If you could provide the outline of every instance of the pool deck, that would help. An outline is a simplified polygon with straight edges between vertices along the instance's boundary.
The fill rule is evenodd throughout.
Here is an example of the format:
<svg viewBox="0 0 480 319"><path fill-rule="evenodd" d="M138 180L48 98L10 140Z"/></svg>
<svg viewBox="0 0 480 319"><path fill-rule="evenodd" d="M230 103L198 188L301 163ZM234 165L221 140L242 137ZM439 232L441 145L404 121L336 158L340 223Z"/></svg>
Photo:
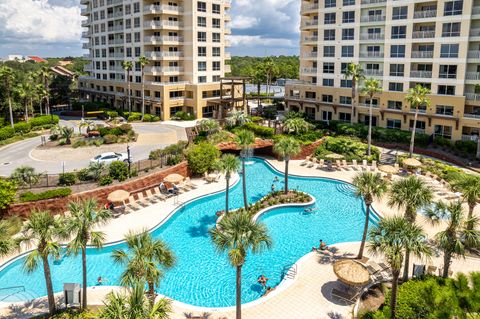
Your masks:
<svg viewBox="0 0 480 319"><path fill-rule="evenodd" d="M358 242L332 245L334 253L324 254L314 252L308 254L297 262L297 274L288 287L282 288L283 284L269 295L253 302L246 304L242 307L242 314L245 319L268 318L286 319L295 318L315 319L326 318L351 318L353 307L331 298L331 288L340 285L335 276L332 269L332 262L339 258L347 256L355 256L359 246ZM195 190L179 195L177 199L173 198L163 202L113 220L99 228L106 233L108 242L122 240L125 234L130 230L150 229L166 220L171 213L183 203L204 195L223 190L226 186L223 178L216 183L208 184L201 180L193 180L199 187ZM31 303L11 305L11 303L0 303L0 318L28 318L45 310L45 298L40 298ZM172 319L185 318L185 314L200 315L205 312L211 313L212 318L224 318L231 319L235 318L235 308L226 308L212 309L193 307L174 301ZM304 176L326 177L351 182L357 171L334 171L330 172L301 166L302 161L290 161L290 174ZM480 269L480 259L467 257L466 259L454 259L451 269L455 272L467 272ZM88 289L89 299L89 304L96 306L102 305L102 301L108 292L120 289L115 287L95 287ZM373 207L380 216L390 216L404 212L388 208L385 202L385 197L374 202ZM427 223L423 218L419 217L417 222L422 225L429 236L435 234L441 226L433 227ZM431 265L442 266L442 256L436 256L427 261L412 260L412 263L421 263ZM269 163L280 171L284 170L284 163L270 158ZM378 262L382 261L382 256L369 256ZM480 217L480 206L474 212ZM0 263L6 262L9 258L4 258ZM238 180L238 176L234 176L234 180Z"/></svg>

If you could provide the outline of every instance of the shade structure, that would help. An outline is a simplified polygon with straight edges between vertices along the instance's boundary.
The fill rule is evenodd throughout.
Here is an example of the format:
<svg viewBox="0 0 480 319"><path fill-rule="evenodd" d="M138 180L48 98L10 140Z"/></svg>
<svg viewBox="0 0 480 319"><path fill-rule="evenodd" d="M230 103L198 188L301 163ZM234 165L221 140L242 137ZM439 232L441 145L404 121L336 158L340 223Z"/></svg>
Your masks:
<svg viewBox="0 0 480 319"><path fill-rule="evenodd" d="M182 175L174 173L169 175L164 178L164 181L167 182L175 184L177 184L183 181L184 179L184 177Z"/></svg>
<svg viewBox="0 0 480 319"><path fill-rule="evenodd" d="M352 259L343 259L338 261L333 264L333 269L335 274L339 280L348 285L355 286L362 286L370 282L370 275L366 267L358 262Z"/></svg>
<svg viewBox="0 0 480 319"><path fill-rule="evenodd" d="M403 161L403 165L414 168L422 166L422 164L419 160L412 158L408 158Z"/></svg>
<svg viewBox="0 0 480 319"><path fill-rule="evenodd" d="M331 154L329 154L325 156L325 158L332 159L343 159L344 157L344 156L339 154L333 153Z"/></svg>
<svg viewBox="0 0 480 319"><path fill-rule="evenodd" d="M394 174L398 173L399 169L395 167L390 165L381 165L377 168L381 171L388 174Z"/></svg>
<svg viewBox="0 0 480 319"><path fill-rule="evenodd" d="M109 202L123 202L127 200L129 198L130 194L128 191L122 190L117 190L109 194L107 198Z"/></svg>

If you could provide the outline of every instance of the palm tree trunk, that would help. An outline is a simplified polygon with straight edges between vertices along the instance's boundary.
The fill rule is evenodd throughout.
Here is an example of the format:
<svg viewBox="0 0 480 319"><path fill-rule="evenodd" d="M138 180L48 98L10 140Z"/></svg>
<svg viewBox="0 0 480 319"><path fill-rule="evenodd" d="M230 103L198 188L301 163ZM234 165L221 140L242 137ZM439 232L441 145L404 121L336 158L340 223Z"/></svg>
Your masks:
<svg viewBox="0 0 480 319"><path fill-rule="evenodd" d="M12 109L12 101L10 96L9 95L8 100L9 109L10 123L12 128L14 128L13 112Z"/></svg>
<svg viewBox="0 0 480 319"><path fill-rule="evenodd" d="M47 93L46 98L46 109L45 111L46 115L50 114L50 108L49 91L49 86L48 79L46 79L45 82L45 88Z"/></svg>
<svg viewBox="0 0 480 319"><path fill-rule="evenodd" d="M227 215L229 210L229 183L230 177L228 177L230 176L226 177L226 198L225 211L225 215Z"/></svg>
<svg viewBox="0 0 480 319"><path fill-rule="evenodd" d="M411 137L409 153L409 157L411 157L413 156L414 148L415 137L417 120L418 118L418 107L416 107L415 115L414 120Z"/></svg>
<svg viewBox="0 0 480 319"><path fill-rule="evenodd" d="M241 279L242 269L242 265L238 265L240 266L237 266L236 277L236 319L241 319Z"/></svg>
<svg viewBox="0 0 480 319"><path fill-rule="evenodd" d="M392 288L391 295L390 308L391 313L390 317L391 319L395 319L396 317L397 296L398 280L400 271L397 269L392 269L392 278L393 276L392 283Z"/></svg>
<svg viewBox="0 0 480 319"><path fill-rule="evenodd" d="M85 309L87 308L87 263L86 250L86 246L82 247L82 280L83 278L82 287L82 308Z"/></svg>
<svg viewBox="0 0 480 319"><path fill-rule="evenodd" d="M152 305L152 308L155 303L155 289L153 281L148 280L148 297L151 307Z"/></svg>
<svg viewBox="0 0 480 319"><path fill-rule="evenodd" d="M42 116L43 115L42 106L43 103L42 102L43 98L41 97L40 96L39 105L40 115Z"/></svg>
<svg viewBox="0 0 480 319"><path fill-rule="evenodd" d="M476 205L476 203L472 203L471 205L469 202L468 206L469 206L467 226L467 230L472 230L474 225L473 214L474 209Z"/></svg>
<svg viewBox="0 0 480 319"><path fill-rule="evenodd" d="M25 111L24 118L25 122L28 122L28 103L26 99L25 102Z"/></svg>
<svg viewBox="0 0 480 319"><path fill-rule="evenodd" d="M410 254L410 250L408 249L406 249L405 258L405 262L403 276L403 282L406 282L408 279L409 272Z"/></svg>
<svg viewBox="0 0 480 319"><path fill-rule="evenodd" d="M46 284L48 299L48 301L49 313L51 317L56 312L56 308L54 295L52 281L50 267L48 261L48 257L46 256L41 256L42 259L44 271L44 275Z"/></svg>
<svg viewBox="0 0 480 319"><path fill-rule="evenodd" d="M452 255L450 252L444 252L444 260L443 275L442 273L443 278L448 278Z"/></svg>
<svg viewBox="0 0 480 319"><path fill-rule="evenodd" d="M353 126L355 113L355 109L356 91L356 82L353 76L352 81L352 94L351 92L352 102L351 119L351 123Z"/></svg>
<svg viewBox="0 0 480 319"><path fill-rule="evenodd" d="M247 191L246 186L246 170L245 163L245 159L243 156L242 161L242 184L243 192L244 206L245 210L248 210Z"/></svg>
<svg viewBox="0 0 480 319"><path fill-rule="evenodd" d="M363 258L363 254L367 236L369 223L370 206L371 204L366 202L366 214L364 228L361 244L357 258L359 259Z"/></svg>
<svg viewBox="0 0 480 319"><path fill-rule="evenodd" d="M288 194L288 174L289 164L289 160L287 157L285 160L285 183L284 190L285 194Z"/></svg>
<svg viewBox="0 0 480 319"><path fill-rule="evenodd" d="M130 75L130 71L128 71L127 74L127 82L128 98L128 104L129 116L130 116L132 111L131 108L131 90Z"/></svg>
<svg viewBox="0 0 480 319"><path fill-rule="evenodd" d="M371 154L371 144L372 126L372 117L373 109L372 111L373 105L373 96L370 96L369 116L369 120L368 137L368 148L367 155L370 156Z"/></svg>
<svg viewBox="0 0 480 319"><path fill-rule="evenodd" d="M142 65L141 79L142 77L142 114L141 121L143 122L145 114L145 94L144 89L145 91L144 76L144 68Z"/></svg>

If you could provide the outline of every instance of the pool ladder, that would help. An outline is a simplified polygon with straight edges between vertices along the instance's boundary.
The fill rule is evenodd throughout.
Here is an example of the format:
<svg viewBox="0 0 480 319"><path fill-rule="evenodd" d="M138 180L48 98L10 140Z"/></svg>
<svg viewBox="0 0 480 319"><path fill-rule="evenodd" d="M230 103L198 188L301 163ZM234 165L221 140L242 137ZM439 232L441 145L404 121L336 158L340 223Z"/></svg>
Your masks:
<svg viewBox="0 0 480 319"><path fill-rule="evenodd" d="M6 294L5 296L1 297L0 296L0 301L3 301L8 298L19 293L26 292L25 286L10 286L12 287L8 287L0 288L0 293L4 292L2 291L14 290L14 291Z"/></svg>
<svg viewBox="0 0 480 319"><path fill-rule="evenodd" d="M296 277L297 273L297 266L296 264L292 264L292 265L284 267L282 272L283 276L282 277L284 278L293 279Z"/></svg>

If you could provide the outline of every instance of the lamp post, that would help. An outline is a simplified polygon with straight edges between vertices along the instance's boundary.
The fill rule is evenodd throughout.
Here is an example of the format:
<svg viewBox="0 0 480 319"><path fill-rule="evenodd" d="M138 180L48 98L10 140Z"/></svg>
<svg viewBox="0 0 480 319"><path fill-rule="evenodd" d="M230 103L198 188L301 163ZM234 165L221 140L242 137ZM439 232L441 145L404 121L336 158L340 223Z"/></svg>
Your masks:
<svg viewBox="0 0 480 319"><path fill-rule="evenodd" d="M130 178L131 170L131 163L130 148L128 144L127 145L127 152L128 168L128 172Z"/></svg>

